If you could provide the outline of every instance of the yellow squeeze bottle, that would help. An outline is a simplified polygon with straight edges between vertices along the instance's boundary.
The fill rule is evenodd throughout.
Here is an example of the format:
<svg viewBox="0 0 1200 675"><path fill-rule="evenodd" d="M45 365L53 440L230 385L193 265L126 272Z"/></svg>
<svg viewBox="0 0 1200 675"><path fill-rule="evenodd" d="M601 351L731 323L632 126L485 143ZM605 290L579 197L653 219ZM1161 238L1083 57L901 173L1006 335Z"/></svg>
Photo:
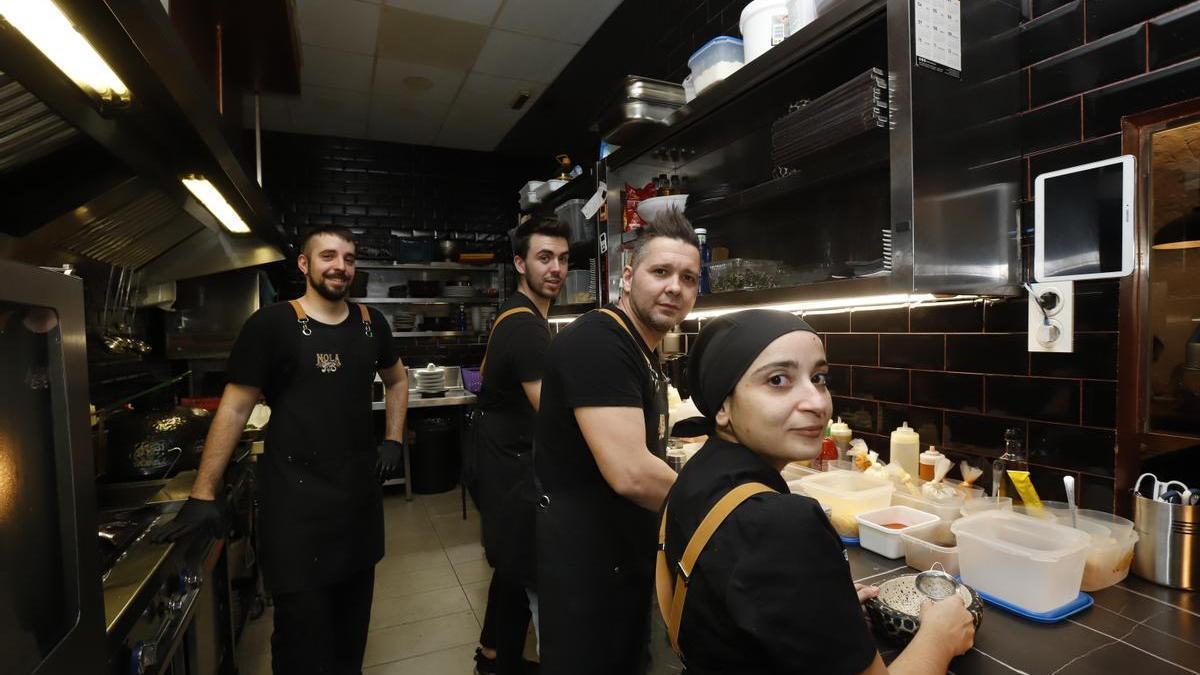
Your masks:
<svg viewBox="0 0 1200 675"><path fill-rule="evenodd" d="M1030 479L1030 471L1008 470L1008 475L1025 506L1029 508L1043 508L1041 501Z"/></svg>

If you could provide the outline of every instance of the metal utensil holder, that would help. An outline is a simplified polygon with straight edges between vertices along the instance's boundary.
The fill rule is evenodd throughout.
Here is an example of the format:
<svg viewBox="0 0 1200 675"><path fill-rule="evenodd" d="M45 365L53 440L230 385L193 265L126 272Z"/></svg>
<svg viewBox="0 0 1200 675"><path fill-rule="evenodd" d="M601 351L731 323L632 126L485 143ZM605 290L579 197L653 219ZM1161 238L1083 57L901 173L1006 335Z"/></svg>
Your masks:
<svg viewBox="0 0 1200 675"><path fill-rule="evenodd" d="M1200 585L1200 550L1197 546L1197 526L1200 521L1200 506L1187 506L1157 501L1144 497L1134 492L1134 517L1135 529L1139 537L1135 550L1133 572L1140 577L1161 585L1187 590L1196 590Z"/></svg>

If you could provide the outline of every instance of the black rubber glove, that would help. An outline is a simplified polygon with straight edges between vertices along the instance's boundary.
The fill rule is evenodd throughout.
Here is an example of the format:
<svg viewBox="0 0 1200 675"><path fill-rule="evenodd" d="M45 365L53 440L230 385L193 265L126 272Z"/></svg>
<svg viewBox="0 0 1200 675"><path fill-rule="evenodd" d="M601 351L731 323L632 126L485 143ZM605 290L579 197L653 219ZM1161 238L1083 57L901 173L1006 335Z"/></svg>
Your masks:
<svg viewBox="0 0 1200 675"><path fill-rule="evenodd" d="M173 519L155 528L151 533L151 539L157 543L173 542L192 533L201 533L218 538L226 537L226 519L220 502L216 500L206 500L189 497Z"/></svg>
<svg viewBox="0 0 1200 675"><path fill-rule="evenodd" d="M385 479L396 473L400 466L402 451L402 444L394 440L385 440L378 445L377 471L380 478Z"/></svg>

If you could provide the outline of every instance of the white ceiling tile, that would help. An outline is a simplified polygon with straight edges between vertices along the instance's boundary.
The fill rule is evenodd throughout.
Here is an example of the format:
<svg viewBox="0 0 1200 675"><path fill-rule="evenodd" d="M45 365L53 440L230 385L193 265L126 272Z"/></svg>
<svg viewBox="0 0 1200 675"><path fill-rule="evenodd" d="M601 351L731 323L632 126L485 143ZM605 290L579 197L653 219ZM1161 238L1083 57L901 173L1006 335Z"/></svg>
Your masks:
<svg viewBox="0 0 1200 675"><path fill-rule="evenodd" d="M568 42L579 45L584 44L619 4L622 0L598 0L576 1L550 0L507 0L495 23L495 27L531 35Z"/></svg>
<svg viewBox="0 0 1200 675"><path fill-rule="evenodd" d="M436 16L485 25L491 25L502 0L386 0L386 5Z"/></svg>
<svg viewBox="0 0 1200 675"><path fill-rule="evenodd" d="M368 120L367 137L372 139L416 144L429 145L433 143L449 109L449 104L434 102L414 102L403 97L393 97L376 95L372 98Z"/></svg>
<svg viewBox="0 0 1200 675"><path fill-rule="evenodd" d="M297 9L299 29L302 42L323 47L364 54L374 54L379 25L380 5L354 0L299 0Z"/></svg>
<svg viewBox="0 0 1200 675"><path fill-rule="evenodd" d="M301 70L301 85L315 85L364 92L370 90L374 61L371 56L340 51L309 44L303 44L303 64Z"/></svg>
<svg viewBox="0 0 1200 675"><path fill-rule="evenodd" d="M289 105L291 120L294 131L301 133L319 134L359 138L365 136L369 99L365 93L320 87L306 87L302 96Z"/></svg>
<svg viewBox="0 0 1200 675"><path fill-rule="evenodd" d="M469 74L454 104L454 110L468 111L485 122L494 120L507 123L511 127L538 98L544 89L542 85L530 81L499 77L474 72ZM530 100L519 110L512 110L511 103L514 95L522 89L530 91Z"/></svg>
<svg viewBox="0 0 1200 675"><path fill-rule="evenodd" d="M409 63L391 59L379 58L376 63L373 84L373 92L389 96L402 97L409 99L435 101L448 104L454 100L467 73L421 64ZM427 84L429 88L422 88Z"/></svg>
<svg viewBox="0 0 1200 675"><path fill-rule="evenodd" d="M576 45L500 30L492 29L489 34L473 70L480 73L527 80L545 84L551 83L579 49Z"/></svg>

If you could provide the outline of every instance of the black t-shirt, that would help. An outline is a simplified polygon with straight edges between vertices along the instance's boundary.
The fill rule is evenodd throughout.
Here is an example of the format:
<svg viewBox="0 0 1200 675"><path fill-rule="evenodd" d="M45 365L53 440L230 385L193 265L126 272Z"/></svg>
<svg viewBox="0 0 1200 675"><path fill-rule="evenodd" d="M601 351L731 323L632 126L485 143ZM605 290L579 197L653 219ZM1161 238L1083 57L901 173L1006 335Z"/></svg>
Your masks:
<svg viewBox="0 0 1200 675"><path fill-rule="evenodd" d="M358 306L353 304L345 321L329 326L309 317L310 335L304 335L291 306L285 302L262 308L246 321L228 360L229 382L261 388L272 413L258 470L261 510L261 547L264 579L274 593L306 590L337 581L379 560L383 551L381 495L374 469L376 456L371 407L371 386L376 372L397 363L388 322L378 310L370 309L372 335L366 335Z"/></svg>
<svg viewBox="0 0 1200 675"><path fill-rule="evenodd" d="M531 447L536 412L529 401L522 384L541 380L546 353L551 341L548 322L529 297L519 292L508 299L500 309L499 315L514 308L529 308L533 313L519 312L508 316L494 327L488 344L478 407L484 411L488 439L508 452L527 452Z"/></svg>
<svg viewBox="0 0 1200 675"><path fill-rule="evenodd" d="M758 481L780 492L755 495L736 508L718 528L699 557L690 579L680 631L680 644L690 675L739 675L778 673L858 674L873 662L877 650L857 599L843 545L817 501L790 493L781 475L761 457L740 445L712 437L683 468L667 500L668 515L666 549L669 564L673 569L696 528L715 503L737 485Z"/></svg>
<svg viewBox="0 0 1200 675"><path fill-rule="evenodd" d="M663 377L657 366L657 359L634 329L631 335L609 316L599 311L592 311L582 316L560 332L548 349L541 393L541 409L537 419L535 467L543 488L551 493L560 490L611 490L603 478L575 418L574 409L584 407L635 407L644 410L647 447L656 453L665 430L656 407L653 377ZM634 324L618 308L609 306L632 329Z"/></svg>

